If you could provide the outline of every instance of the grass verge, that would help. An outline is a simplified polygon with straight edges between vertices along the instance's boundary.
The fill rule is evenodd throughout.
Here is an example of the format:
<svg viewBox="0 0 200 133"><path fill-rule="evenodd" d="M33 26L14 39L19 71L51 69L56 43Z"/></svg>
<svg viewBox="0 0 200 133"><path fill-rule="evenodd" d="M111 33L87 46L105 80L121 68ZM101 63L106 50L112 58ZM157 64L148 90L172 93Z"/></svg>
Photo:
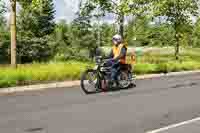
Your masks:
<svg viewBox="0 0 200 133"><path fill-rule="evenodd" d="M39 64L38 63L23 65L18 65L18 68L16 69L4 66L5 67L0 67L0 88L5 87L9 87L25 85L41 83L46 83L58 81L71 80L79 80L81 74L87 67L91 67L90 68L94 66L94 64L90 62L85 62L75 61L71 60L73 61L61 62L54 62ZM135 73L139 75L146 74L152 74L163 73L174 72L194 70L200 70L200 54L196 51L194 52L193 53L191 49L189 52L185 51L180 57L181 57L179 61L175 61L173 55L168 53L162 54L164 53L149 52L142 55L137 58L137 63L134 67L134 73Z"/></svg>
<svg viewBox="0 0 200 133"><path fill-rule="evenodd" d="M94 65L93 64L88 62L86 63L74 61L70 61L63 63L65 62L56 63L54 62L46 64L47 63L41 64L36 64L38 63L26 65L19 65L17 69L12 68L8 67L2 67L0 70L0 87L11 87L19 85L26 85L30 84L43 83L56 81L73 80L77 80L80 78L80 74L88 67L92 67Z"/></svg>

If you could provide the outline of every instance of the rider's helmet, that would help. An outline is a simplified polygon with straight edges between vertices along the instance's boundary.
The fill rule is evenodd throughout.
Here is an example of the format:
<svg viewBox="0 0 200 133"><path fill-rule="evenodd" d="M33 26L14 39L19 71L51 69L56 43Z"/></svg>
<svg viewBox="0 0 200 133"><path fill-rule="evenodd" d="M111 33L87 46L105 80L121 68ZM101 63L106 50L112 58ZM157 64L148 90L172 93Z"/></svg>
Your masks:
<svg viewBox="0 0 200 133"><path fill-rule="evenodd" d="M117 34L113 36L112 40L115 45L122 43L122 36L118 34Z"/></svg>

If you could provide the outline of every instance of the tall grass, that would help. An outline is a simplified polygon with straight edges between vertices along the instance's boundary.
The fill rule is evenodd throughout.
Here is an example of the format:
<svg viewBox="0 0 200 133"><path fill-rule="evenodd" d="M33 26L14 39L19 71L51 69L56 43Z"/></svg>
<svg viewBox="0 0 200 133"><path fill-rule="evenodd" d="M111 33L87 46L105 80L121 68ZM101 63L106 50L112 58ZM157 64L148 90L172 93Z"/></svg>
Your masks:
<svg viewBox="0 0 200 133"><path fill-rule="evenodd" d="M190 51L191 52L187 52L181 53L180 58L180 60L175 60L174 55L166 53L165 54L161 53L152 52L148 52L143 55L138 57L137 59L137 63L135 66L135 73L140 74L159 73L177 72L180 71L196 70L200 69L200 53L198 54L197 52L193 53Z"/></svg>
<svg viewBox="0 0 200 133"><path fill-rule="evenodd" d="M56 62L40 64L34 63L36 64L23 65L19 65L17 69L9 68L5 68L5 67L0 69L0 87L9 87L18 85L22 85L38 83L45 82L56 81L71 80L75 80L80 78L80 74L83 72L86 67L90 67L94 65L93 64L88 62L86 63L74 61L69 61L65 63L64 62L54 63Z"/></svg>
<svg viewBox="0 0 200 133"><path fill-rule="evenodd" d="M80 79L80 76L83 71L88 67L90 68L94 66L94 63L90 62L87 62L71 60L72 61L62 62L39 63L28 64L26 65L18 65L18 68L16 69L4 66L0 68L0 88L3 87L10 87L20 85L24 85L49 82L69 80L76 80ZM200 50L196 50L189 49L188 51L184 50L181 53L181 57L179 61L174 60L174 55L165 51L166 52L158 51L159 52L153 51L147 52L144 54L137 57L137 63L134 67L134 72L137 74L146 74L161 73L176 72L181 71L196 70L200 69Z"/></svg>

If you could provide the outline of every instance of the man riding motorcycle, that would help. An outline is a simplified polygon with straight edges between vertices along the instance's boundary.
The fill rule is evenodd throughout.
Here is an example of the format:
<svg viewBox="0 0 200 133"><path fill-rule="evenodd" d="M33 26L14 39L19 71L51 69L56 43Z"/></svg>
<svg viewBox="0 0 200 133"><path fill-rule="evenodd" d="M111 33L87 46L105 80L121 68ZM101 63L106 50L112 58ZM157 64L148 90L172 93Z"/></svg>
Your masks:
<svg viewBox="0 0 200 133"><path fill-rule="evenodd" d="M126 60L127 48L125 44L123 42L121 35L117 35L119 34L115 35L114 35L112 39L113 45L112 49L109 55L109 58L112 58L109 60L109 64L112 66L111 75L111 84L115 84L114 83L118 84L117 82L117 78L119 73L120 67L120 65L126 64Z"/></svg>
<svg viewBox="0 0 200 133"><path fill-rule="evenodd" d="M133 74L133 67L132 67L136 62L136 57L134 49L128 52L127 51L127 46L123 41L121 36L117 34L112 38L113 46L109 56L102 58L101 53L101 51L98 47L96 50L96 55L95 62L96 60L96 65L94 69L88 69L82 74L81 79L81 87L86 94L90 94L98 92L106 91L110 89L124 89L136 86L135 82L135 78Z"/></svg>

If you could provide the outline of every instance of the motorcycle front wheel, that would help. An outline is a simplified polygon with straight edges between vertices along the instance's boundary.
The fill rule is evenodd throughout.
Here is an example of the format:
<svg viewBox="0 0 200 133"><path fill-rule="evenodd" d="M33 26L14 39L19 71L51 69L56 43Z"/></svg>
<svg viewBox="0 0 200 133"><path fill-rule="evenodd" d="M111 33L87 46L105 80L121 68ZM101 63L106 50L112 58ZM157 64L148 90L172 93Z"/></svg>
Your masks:
<svg viewBox="0 0 200 133"><path fill-rule="evenodd" d="M88 70L83 73L81 77L81 87L83 91L87 94L92 94L97 92L99 87L98 75L96 70L91 70L93 69L89 70Z"/></svg>

